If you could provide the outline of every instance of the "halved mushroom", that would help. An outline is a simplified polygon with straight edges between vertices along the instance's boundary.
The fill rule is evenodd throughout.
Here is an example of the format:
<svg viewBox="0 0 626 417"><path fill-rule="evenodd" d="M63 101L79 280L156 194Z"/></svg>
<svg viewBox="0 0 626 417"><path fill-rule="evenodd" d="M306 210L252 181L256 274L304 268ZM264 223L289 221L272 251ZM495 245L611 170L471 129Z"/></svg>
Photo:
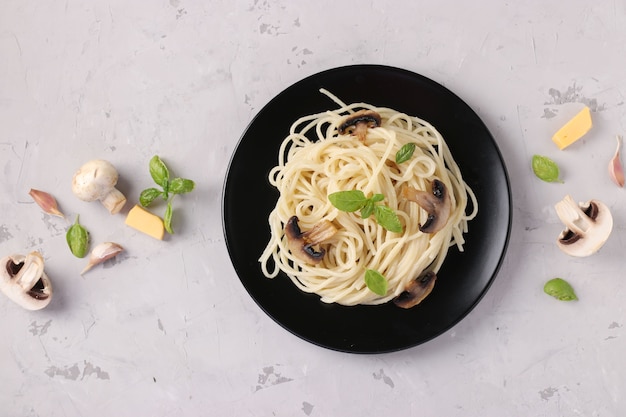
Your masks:
<svg viewBox="0 0 626 417"><path fill-rule="evenodd" d="M299 226L297 216L292 216L285 225L285 233L287 237L289 250L293 255L306 262L312 264L317 264L322 260L326 252L324 249L319 247L320 244L330 239L337 231L334 225L328 220L323 220L315 225L308 232L302 232Z"/></svg>
<svg viewBox="0 0 626 417"><path fill-rule="evenodd" d="M407 309L415 306L425 299L431 292L435 284L437 277L435 273L431 271L429 271L410 282L402 293L392 300L396 306Z"/></svg>
<svg viewBox="0 0 626 417"><path fill-rule="evenodd" d="M408 200L416 203L428 213L427 220L420 226L420 230L424 233L434 233L442 229L449 219L451 210L451 200L445 185L439 179L434 179L430 184L431 192L418 190L411 186L404 184L401 190L401 196Z"/></svg>
<svg viewBox="0 0 626 417"><path fill-rule="evenodd" d="M21 306L29 310L38 310L47 306L51 300L52 294L52 288L51 283L47 275L44 271L44 261L41 253L34 251L25 256L18 254L5 257L0 260L0 290L12 300Z"/></svg>
<svg viewBox="0 0 626 417"><path fill-rule="evenodd" d="M601 248L608 238L612 230L613 224L612 216L608 207L600 201L596 200L591 200L585 203L581 203L577 204L569 194L564 199L555 205L556 212L561 221L565 224L566 229L561 232L557 240L557 244L560 249L568 255L580 257L588 256L596 252Z"/></svg>
<svg viewBox="0 0 626 417"><path fill-rule="evenodd" d="M364 142L366 137L367 131L370 128L379 127L381 124L381 116L376 112L372 110L360 110L351 115L346 117L340 124L338 128L339 133L343 135L348 134L355 136L362 142Z"/></svg>

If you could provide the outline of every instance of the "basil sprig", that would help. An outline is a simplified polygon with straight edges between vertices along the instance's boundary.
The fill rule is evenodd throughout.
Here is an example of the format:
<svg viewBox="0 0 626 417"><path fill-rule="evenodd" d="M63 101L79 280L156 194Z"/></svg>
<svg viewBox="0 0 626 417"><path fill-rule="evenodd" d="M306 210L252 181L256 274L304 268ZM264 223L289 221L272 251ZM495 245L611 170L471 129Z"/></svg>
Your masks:
<svg viewBox="0 0 626 417"><path fill-rule="evenodd" d="M375 194L368 199L363 192L359 190L350 190L348 191L341 191L333 193L328 196L329 200L333 206L342 211L349 212L355 212L359 210L362 218L368 218L373 214L378 224L382 227L391 232L402 233L402 226L399 218L393 209L383 204L379 204L385 197L381 194Z"/></svg>
<svg viewBox="0 0 626 417"><path fill-rule="evenodd" d="M149 161L149 171L153 180L161 189L152 187L143 190L140 194L139 201L142 206L146 207L153 203L154 200L160 197L167 202L167 205L163 220L164 226L168 233L172 234L174 233L171 225L173 212L172 200L175 195L189 193L195 188L195 184L192 180L178 177L171 179L169 170L165 164L157 154Z"/></svg>

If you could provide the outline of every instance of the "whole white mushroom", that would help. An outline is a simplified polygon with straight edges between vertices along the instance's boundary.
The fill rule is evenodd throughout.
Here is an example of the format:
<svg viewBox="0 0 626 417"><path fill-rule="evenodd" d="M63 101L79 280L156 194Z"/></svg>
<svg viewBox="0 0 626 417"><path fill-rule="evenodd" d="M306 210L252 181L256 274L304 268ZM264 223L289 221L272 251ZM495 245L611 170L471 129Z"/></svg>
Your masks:
<svg viewBox="0 0 626 417"><path fill-rule="evenodd" d="M74 175L72 185L72 191L79 199L89 202L99 200L111 214L115 214L119 212L126 203L126 198L120 191L115 188L118 180L118 173L114 166L109 162L104 160L92 160L83 165Z"/></svg>

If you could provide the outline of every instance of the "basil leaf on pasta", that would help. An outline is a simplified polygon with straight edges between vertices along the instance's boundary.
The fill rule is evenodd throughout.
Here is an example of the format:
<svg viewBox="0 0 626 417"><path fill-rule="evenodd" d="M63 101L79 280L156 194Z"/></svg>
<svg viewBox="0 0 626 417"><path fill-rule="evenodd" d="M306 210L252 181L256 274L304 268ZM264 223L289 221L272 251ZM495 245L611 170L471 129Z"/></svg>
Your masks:
<svg viewBox="0 0 626 417"><path fill-rule="evenodd" d="M402 226L399 218L395 212L390 208L386 206L382 205L376 205L374 212L377 223L382 227L389 231L397 233L402 233Z"/></svg>
<svg viewBox="0 0 626 417"><path fill-rule="evenodd" d="M365 196L363 192L359 190L351 190L349 191L341 191L330 194L328 197L331 203L338 209L342 211L349 212L353 212L359 210L364 207L368 200Z"/></svg>
<svg viewBox="0 0 626 417"><path fill-rule="evenodd" d="M398 152L396 153L395 160L398 164L408 161L412 156L416 148L416 144L412 142L409 142L402 146Z"/></svg>
<svg viewBox="0 0 626 417"><path fill-rule="evenodd" d="M386 295L387 291L388 283L385 277L377 271L371 269L367 269L364 278L366 286L373 292L378 295L382 296Z"/></svg>

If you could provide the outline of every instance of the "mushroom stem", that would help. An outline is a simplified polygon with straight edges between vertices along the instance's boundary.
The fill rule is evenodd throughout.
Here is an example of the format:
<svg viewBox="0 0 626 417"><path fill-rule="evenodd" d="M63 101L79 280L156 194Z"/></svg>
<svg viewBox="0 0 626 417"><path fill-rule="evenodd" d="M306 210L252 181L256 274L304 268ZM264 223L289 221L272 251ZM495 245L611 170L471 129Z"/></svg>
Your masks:
<svg viewBox="0 0 626 417"><path fill-rule="evenodd" d="M29 290L34 287L37 282L41 277L44 269L44 261L42 255L38 252L31 252L24 258L23 265L15 277L15 283L25 290Z"/></svg>
<svg viewBox="0 0 626 417"><path fill-rule="evenodd" d="M115 188L113 188L105 195L100 200L103 205L111 214L115 214L119 212L126 203L126 198L120 191Z"/></svg>
<svg viewBox="0 0 626 417"><path fill-rule="evenodd" d="M555 205L555 209L559 218L564 224L568 226L568 229L577 234L581 235L586 233L591 228L592 224L591 220L569 194L564 199Z"/></svg>

